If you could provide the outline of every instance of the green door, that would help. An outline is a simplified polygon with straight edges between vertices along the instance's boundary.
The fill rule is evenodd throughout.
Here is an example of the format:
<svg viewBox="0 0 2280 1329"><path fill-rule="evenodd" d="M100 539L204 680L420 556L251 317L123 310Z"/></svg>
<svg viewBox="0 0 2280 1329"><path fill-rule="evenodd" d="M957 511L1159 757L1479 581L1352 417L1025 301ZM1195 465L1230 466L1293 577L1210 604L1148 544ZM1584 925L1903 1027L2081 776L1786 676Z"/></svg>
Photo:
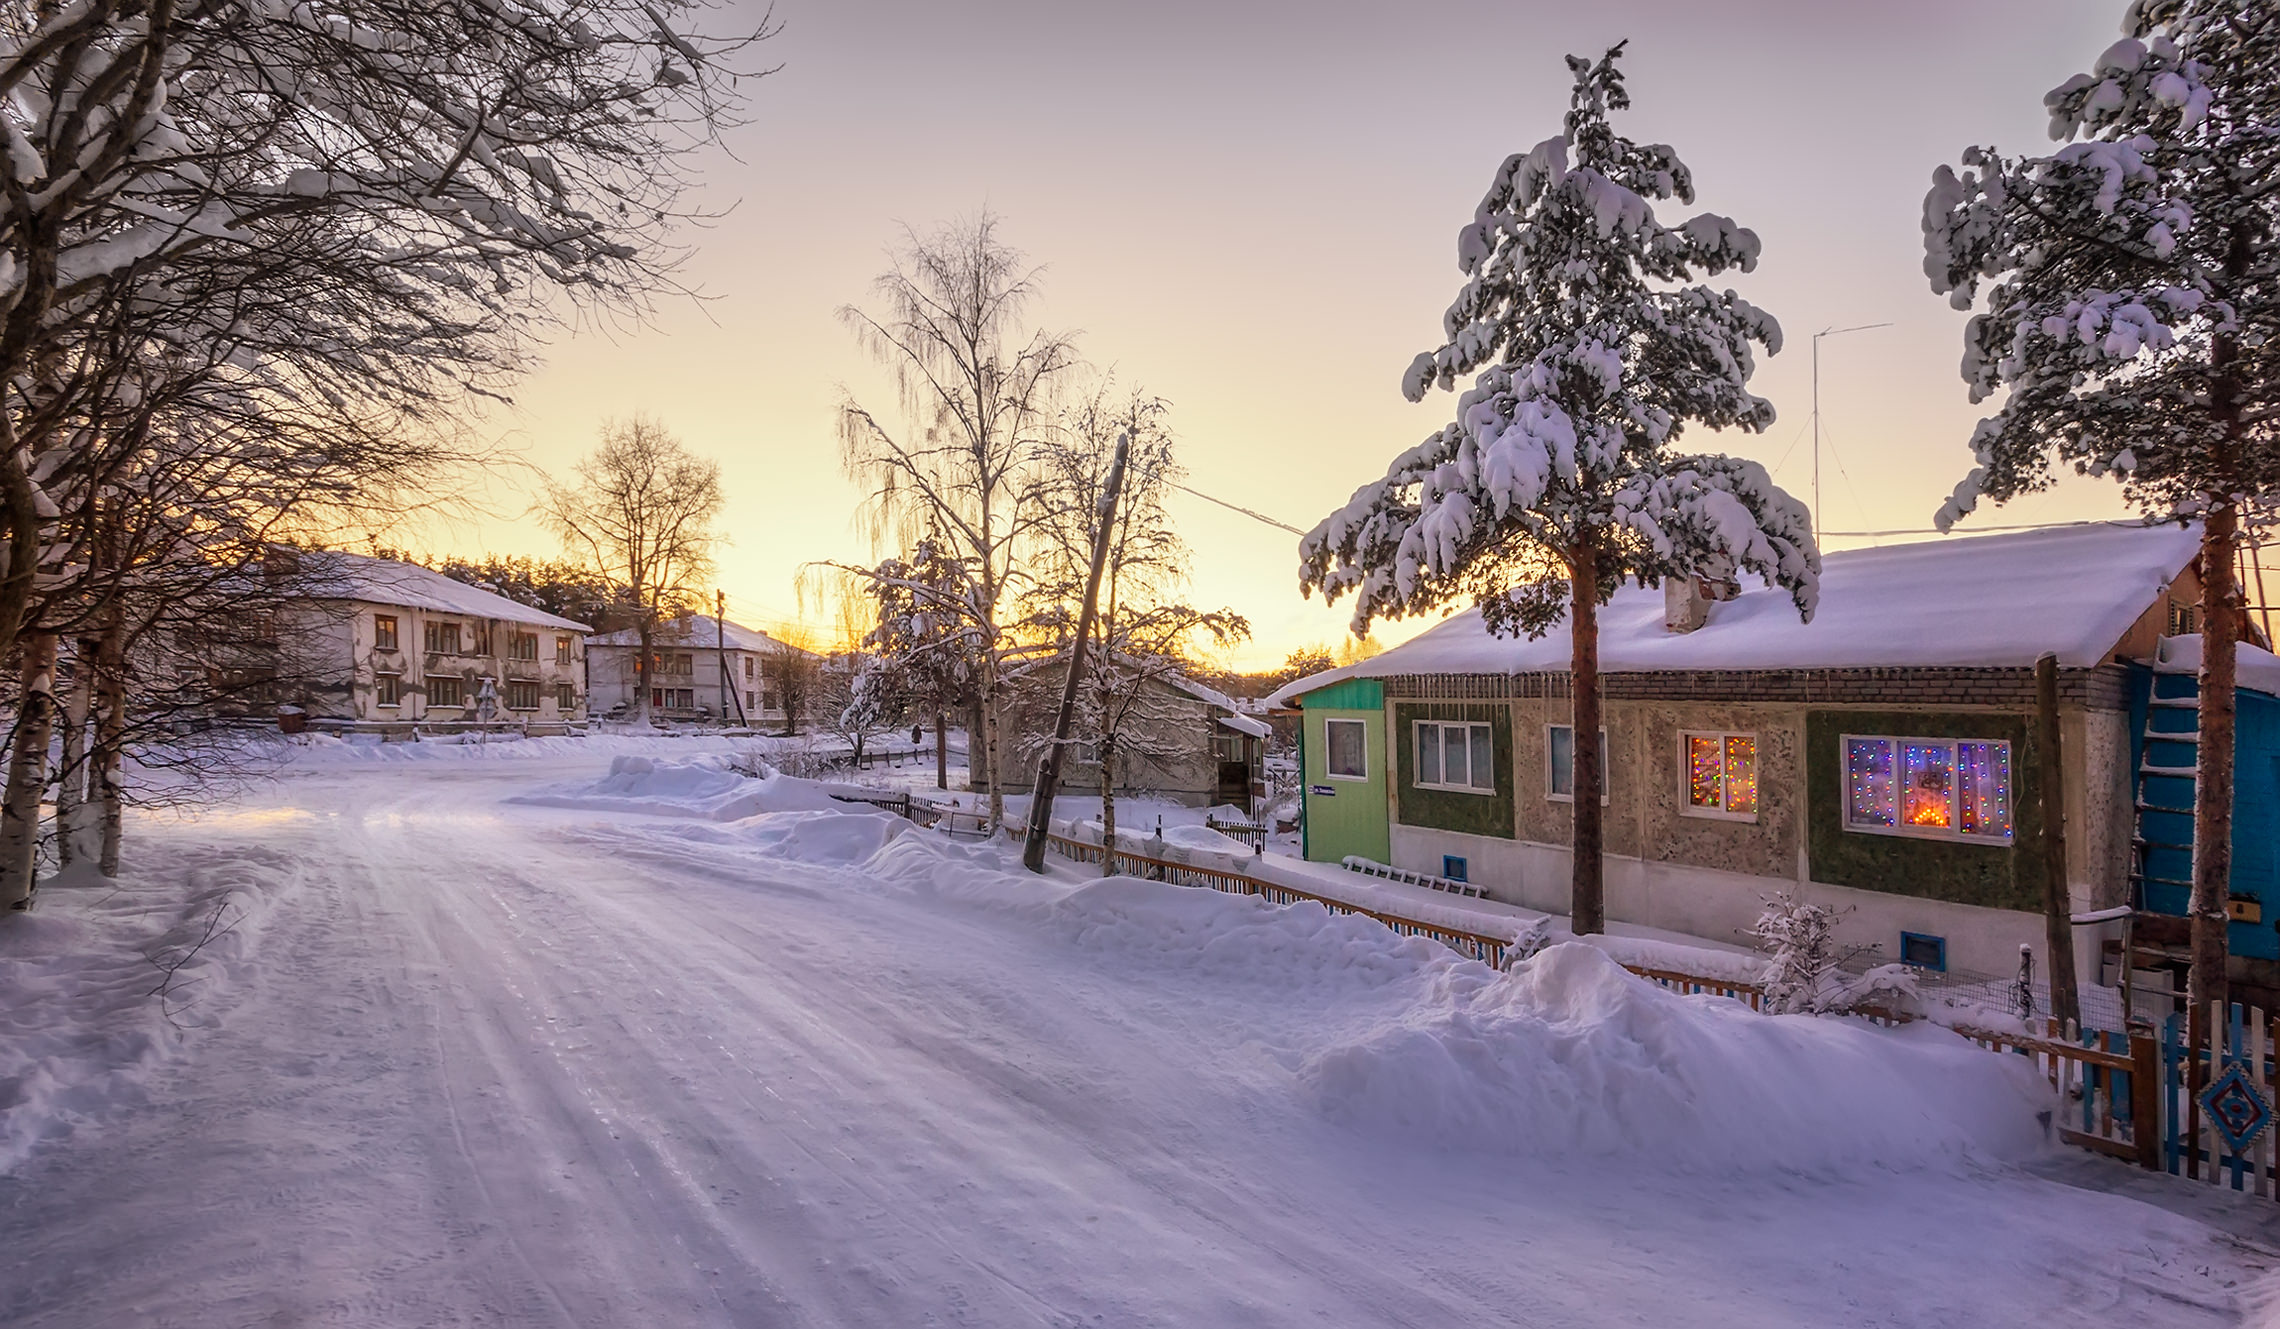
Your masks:
<svg viewBox="0 0 2280 1329"><path fill-rule="evenodd" d="M1348 680L1300 698L1304 725L1304 767L1307 859L1335 863L1350 855L1390 862L1386 740L1382 685L1374 680Z"/></svg>

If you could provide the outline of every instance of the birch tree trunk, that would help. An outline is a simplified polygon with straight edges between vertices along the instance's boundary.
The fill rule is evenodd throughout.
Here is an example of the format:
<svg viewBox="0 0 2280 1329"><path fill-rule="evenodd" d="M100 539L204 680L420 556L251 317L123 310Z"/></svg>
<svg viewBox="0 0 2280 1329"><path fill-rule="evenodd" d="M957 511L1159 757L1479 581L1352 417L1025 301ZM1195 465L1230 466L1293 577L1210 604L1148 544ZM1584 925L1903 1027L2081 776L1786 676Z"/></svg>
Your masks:
<svg viewBox="0 0 2280 1329"><path fill-rule="evenodd" d="M83 638L76 642L74 677L61 708L63 726L57 799L58 853L60 866L68 867L91 856L92 842L87 832L89 776L87 733L92 703L96 641Z"/></svg>
<svg viewBox="0 0 2280 1329"><path fill-rule="evenodd" d="M0 902L12 908L26 907L35 886L40 809L48 775L48 751L55 721L54 674L58 641L52 632L32 632L22 636L22 697L12 740L4 795L0 795Z"/></svg>
<svg viewBox="0 0 2280 1329"><path fill-rule="evenodd" d="M937 707L934 718L934 729L938 790L947 790L947 756L946 737L947 727L946 714L942 708Z"/></svg>
<svg viewBox="0 0 2280 1329"><path fill-rule="evenodd" d="M1115 875L1114 852L1116 841L1116 817L1114 787L1114 747L1112 739L1098 744L1099 782L1102 801L1102 841L1104 848L1101 876L1106 877Z"/></svg>
<svg viewBox="0 0 2280 1329"><path fill-rule="evenodd" d="M95 658L95 714L94 743L90 756L91 792L99 828L98 869L105 878L118 876L123 825L123 790L121 781L127 714L127 693L125 673L125 623L122 609L114 604Z"/></svg>

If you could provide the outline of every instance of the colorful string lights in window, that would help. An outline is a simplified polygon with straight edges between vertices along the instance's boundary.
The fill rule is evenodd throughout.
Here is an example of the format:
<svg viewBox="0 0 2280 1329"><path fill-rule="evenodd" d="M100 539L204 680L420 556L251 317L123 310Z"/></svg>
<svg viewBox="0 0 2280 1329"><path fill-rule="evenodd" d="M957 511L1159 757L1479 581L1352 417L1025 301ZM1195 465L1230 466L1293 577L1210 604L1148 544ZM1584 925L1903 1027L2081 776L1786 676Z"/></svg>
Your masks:
<svg viewBox="0 0 2280 1329"><path fill-rule="evenodd" d="M2012 837L2010 744L2000 741L1847 736L1843 741L1846 823L1848 829L2008 842Z"/></svg>
<svg viewBox="0 0 2280 1329"><path fill-rule="evenodd" d="M1755 737L1744 735L1728 735L1725 740L1726 809L1736 814L1754 814L1758 806Z"/></svg>
<svg viewBox="0 0 2280 1329"><path fill-rule="evenodd" d="M1754 819L1758 798L1755 738L1748 734L1684 734L1688 809L1702 814Z"/></svg>

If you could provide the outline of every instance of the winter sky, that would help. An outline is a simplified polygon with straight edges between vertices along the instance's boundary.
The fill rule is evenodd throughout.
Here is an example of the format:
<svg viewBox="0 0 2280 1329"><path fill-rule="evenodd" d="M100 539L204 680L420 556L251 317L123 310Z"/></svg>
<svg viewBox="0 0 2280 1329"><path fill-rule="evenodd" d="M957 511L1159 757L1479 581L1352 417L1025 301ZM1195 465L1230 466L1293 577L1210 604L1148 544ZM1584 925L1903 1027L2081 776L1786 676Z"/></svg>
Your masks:
<svg viewBox="0 0 2280 1329"><path fill-rule="evenodd" d="M753 87L748 123L712 163L699 203L728 213L701 233L686 276L708 299L661 298L649 327L588 330L562 340L492 427L536 465L560 471L590 446L600 418L645 410L723 466L731 541L720 561L732 617L768 626L801 616L792 581L805 560L869 558L839 466L834 412L844 390L884 407L891 397L834 312L862 300L901 229L991 208L1008 238L1046 268L1041 322L1079 331L1086 355L1170 399L1192 485L1307 528L1451 414L1453 395L1405 403L1398 379L1414 353L1431 348L1458 282L1453 241L1501 159L1557 132L1570 82L1561 57L1630 38L1631 136L1672 143L1695 170L1701 207L1730 215L1763 237L1764 262L1732 284L1781 319L1789 344L1755 379L1781 412L1772 432L1708 444L1763 460L1792 492L1810 497L1810 334L1827 326L1895 324L1823 343L1822 402L1836 463L1823 465L1823 526L1843 531L1922 527L1964 469L1974 410L1956 373L1962 321L1921 277L1920 204L1931 170L1973 142L2024 150L2048 142L2040 98L2116 37L2123 0L1925 0L1901 6L1802 0L1422 0L1393 4L1156 0L1146 5L1034 0L779 0L766 55L783 69ZM1183 495L1174 510L1193 549L1194 596L1249 615L1257 636L1231 662L1254 667L1342 633L1347 614L1297 596L1295 537ZM552 552L504 479L489 500L501 516L434 532L439 549ZM2109 488L2078 481L2057 493L1980 513L1975 525L2117 514Z"/></svg>

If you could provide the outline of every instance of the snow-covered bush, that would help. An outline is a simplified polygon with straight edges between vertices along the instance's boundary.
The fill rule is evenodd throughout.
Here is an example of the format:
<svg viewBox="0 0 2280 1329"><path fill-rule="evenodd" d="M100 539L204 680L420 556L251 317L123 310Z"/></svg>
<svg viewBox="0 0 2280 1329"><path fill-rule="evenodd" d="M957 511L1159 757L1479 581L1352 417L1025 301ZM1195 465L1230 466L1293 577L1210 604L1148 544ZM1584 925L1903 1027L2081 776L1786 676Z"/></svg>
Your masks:
<svg viewBox="0 0 2280 1329"><path fill-rule="evenodd" d="M1767 953L1762 984L1768 1013L1844 1014L1868 1010L1903 1014L1916 1010L1918 992L1915 972L1904 964L1891 964L1874 967L1856 977L1847 977L1840 969L1846 957L1840 953L1833 934L1840 912L1781 891L1769 897L1750 933Z"/></svg>

